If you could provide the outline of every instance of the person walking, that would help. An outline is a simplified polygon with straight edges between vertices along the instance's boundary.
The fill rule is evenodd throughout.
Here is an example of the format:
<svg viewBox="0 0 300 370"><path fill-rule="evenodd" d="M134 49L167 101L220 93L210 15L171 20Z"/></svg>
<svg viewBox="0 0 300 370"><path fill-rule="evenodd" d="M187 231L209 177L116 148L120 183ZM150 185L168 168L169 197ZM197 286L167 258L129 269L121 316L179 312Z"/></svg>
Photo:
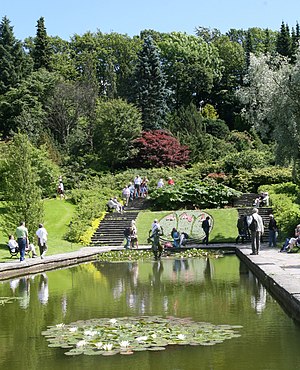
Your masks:
<svg viewBox="0 0 300 370"><path fill-rule="evenodd" d="M249 228L251 235L251 241L252 251L251 255L258 255L260 250L260 244L261 238L264 232L264 227L262 217L258 214L258 210L257 208L253 208L252 213L252 217L251 215L248 219Z"/></svg>
<svg viewBox="0 0 300 370"><path fill-rule="evenodd" d="M202 223L202 228L205 234L205 236L203 240L203 244L204 242L207 246L208 245L209 239L210 225L210 221L209 223L210 218L208 215L205 220Z"/></svg>
<svg viewBox="0 0 300 370"><path fill-rule="evenodd" d="M28 230L25 226L25 221L22 221L16 229L17 242L19 247L20 255L20 262L24 261L25 259L25 250L26 246L28 243Z"/></svg>
<svg viewBox="0 0 300 370"><path fill-rule="evenodd" d="M131 221L130 234L130 238L131 248L135 248L134 247L136 243L136 248L138 248L138 243L137 228L134 220Z"/></svg>
<svg viewBox="0 0 300 370"><path fill-rule="evenodd" d="M48 233L46 229L44 227L42 223L40 223L39 226L38 231L37 229L36 233L38 240L38 244L40 252L40 256L42 260L43 259L48 249L47 244Z"/></svg>
<svg viewBox="0 0 300 370"><path fill-rule="evenodd" d="M269 218L269 223L268 227L269 233L269 247L276 247L277 237L277 224L275 219L272 213L271 215L270 213Z"/></svg>

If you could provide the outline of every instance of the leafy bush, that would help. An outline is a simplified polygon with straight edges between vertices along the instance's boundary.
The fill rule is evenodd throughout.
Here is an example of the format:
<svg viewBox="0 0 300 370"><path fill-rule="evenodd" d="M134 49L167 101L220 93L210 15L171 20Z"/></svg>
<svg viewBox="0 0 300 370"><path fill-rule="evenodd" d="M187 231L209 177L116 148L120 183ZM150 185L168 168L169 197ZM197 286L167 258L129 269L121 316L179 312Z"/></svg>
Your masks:
<svg viewBox="0 0 300 370"><path fill-rule="evenodd" d="M240 196L240 193L222 184L216 184L213 180L210 183L201 181L195 181L193 182L182 182L178 183L173 186L166 186L160 189L153 190L150 195L154 209L168 209L172 210L185 208L189 209L194 208L212 208L223 207L231 202L234 196Z"/></svg>
<svg viewBox="0 0 300 370"><path fill-rule="evenodd" d="M162 167L166 166L171 167L182 166L186 165L189 159L189 151L187 146L181 145L177 139L169 132L162 130L155 130L151 131L144 131L141 137L132 142L138 153L131 163L135 167Z"/></svg>
<svg viewBox="0 0 300 370"><path fill-rule="evenodd" d="M72 220L67 234L66 235L67 240L74 242L82 242L83 237L86 244L85 233L89 230L93 223L97 218L102 217L106 209L106 204L108 200L113 194L113 190L109 188L101 186L101 184L98 178L85 180L78 184L78 188L71 191L69 200L76 204L76 213Z"/></svg>
<svg viewBox="0 0 300 370"><path fill-rule="evenodd" d="M248 150L239 152L227 155L224 159L224 172L229 173L237 174L240 169L251 171L254 169L265 167L272 163L273 157L271 153L266 151Z"/></svg>
<svg viewBox="0 0 300 370"><path fill-rule="evenodd" d="M204 119L204 121L206 129L206 133L208 133L216 137L221 139L225 139L229 136L230 132L230 131L224 120L219 119Z"/></svg>
<svg viewBox="0 0 300 370"><path fill-rule="evenodd" d="M293 236L295 227L299 223L300 219L300 208L299 203L300 202L296 203L299 192L299 188L297 185L290 182L286 183L266 186L266 185L259 188L259 192L266 191L269 193L271 205L272 206L274 215L280 230L280 235L282 239Z"/></svg>
<svg viewBox="0 0 300 370"><path fill-rule="evenodd" d="M253 170L255 171L239 170L238 175L232 176L230 184L233 188L243 192L257 192L259 186L264 185L275 184L279 184L287 182L292 180L292 170L289 168L272 166L263 168Z"/></svg>

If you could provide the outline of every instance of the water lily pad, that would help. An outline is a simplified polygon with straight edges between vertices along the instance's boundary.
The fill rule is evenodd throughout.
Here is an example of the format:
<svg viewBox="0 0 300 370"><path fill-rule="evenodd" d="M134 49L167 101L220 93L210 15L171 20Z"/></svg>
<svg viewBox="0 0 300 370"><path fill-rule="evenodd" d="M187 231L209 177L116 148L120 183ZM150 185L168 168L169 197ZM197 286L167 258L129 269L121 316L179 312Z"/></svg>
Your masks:
<svg viewBox="0 0 300 370"><path fill-rule="evenodd" d="M129 354L140 351L156 351L163 350L169 345L213 345L241 335L230 325L222 325L216 326L210 323L196 322L188 318L165 317L155 316L142 316L140 317L130 317L94 319L67 324L60 324L50 327L42 333L49 342L49 347L59 347L71 350L65 353L68 355L77 355L81 354L90 355L100 355L108 356L118 354Z"/></svg>

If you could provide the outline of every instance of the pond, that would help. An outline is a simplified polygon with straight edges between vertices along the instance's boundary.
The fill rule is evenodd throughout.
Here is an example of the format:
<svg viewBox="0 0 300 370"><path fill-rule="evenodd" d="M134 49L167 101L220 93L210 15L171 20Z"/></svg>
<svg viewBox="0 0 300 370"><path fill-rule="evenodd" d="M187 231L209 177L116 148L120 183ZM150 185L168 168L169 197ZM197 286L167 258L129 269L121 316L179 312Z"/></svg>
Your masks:
<svg viewBox="0 0 300 370"><path fill-rule="evenodd" d="M0 368L5 370L20 369L41 369L45 370L62 369L83 370L88 369L115 370L154 369L186 370L207 369L217 370L280 369L300 369L300 327L291 320L264 288L239 260L235 255L220 258L168 259L157 261L110 263L99 262L82 264L72 268L52 271L45 274L28 276L0 283L0 297L19 297L15 300L0 305ZM136 352L129 356L117 354L112 356L65 356L66 349L49 347L47 339L41 333L49 326L99 318L137 317L142 315L184 318L188 317L197 322L207 322L216 325L223 324L243 326L238 331L241 336L211 346L169 345L165 350Z"/></svg>

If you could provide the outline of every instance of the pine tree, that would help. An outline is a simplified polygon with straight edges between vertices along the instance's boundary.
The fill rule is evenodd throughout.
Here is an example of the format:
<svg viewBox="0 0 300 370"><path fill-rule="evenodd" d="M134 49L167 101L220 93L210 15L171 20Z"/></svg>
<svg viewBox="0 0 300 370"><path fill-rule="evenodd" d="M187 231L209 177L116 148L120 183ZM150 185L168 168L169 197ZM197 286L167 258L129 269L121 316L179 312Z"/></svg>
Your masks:
<svg viewBox="0 0 300 370"><path fill-rule="evenodd" d="M36 70L40 68L44 68L50 71L50 67L51 55L52 54L44 22L44 18L42 16L37 22L37 31L36 36L34 40L34 46L31 54L34 61L34 69Z"/></svg>
<svg viewBox="0 0 300 370"><path fill-rule="evenodd" d="M14 87L23 77L27 71L29 67L25 53L22 47L21 42L17 40L14 36L13 29L8 18L3 16L0 26L0 90L0 94L7 92L10 87Z"/></svg>
<svg viewBox="0 0 300 370"><path fill-rule="evenodd" d="M298 21L296 24L296 31L293 27L291 33L291 58L293 63L294 63L296 59L296 55L298 51L299 47L300 31Z"/></svg>
<svg viewBox="0 0 300 370"><path fill-rule="evenodd" d="M288 25L283 22L282 22L281 26L280 31L278 34L276 42L276 51L280 54L287 57L291 57L292 54L291 49L291 38Z"/></svg>
<svg viewBox="0 0 300 370"><path fill-rule="evenodd" d="M246 62L247 69L249 67L250 63L250 55L253 51L252 35L251 34L250 30L248 30L246 35L245 44Z"/></svg>
<svg viewBox="0 0 300 370"><path fill-rule="evenodd" d="M160 129L165 126L165 118L167 111L167 103L168 91L166 87L166 80L161 67L161 63L157 47L155 45L151 36L147 36L144 40L144 43L141 51L139 52L135 78L136 78L136 104L141 108L143 123L143 127L145 130Z"/></svg>

